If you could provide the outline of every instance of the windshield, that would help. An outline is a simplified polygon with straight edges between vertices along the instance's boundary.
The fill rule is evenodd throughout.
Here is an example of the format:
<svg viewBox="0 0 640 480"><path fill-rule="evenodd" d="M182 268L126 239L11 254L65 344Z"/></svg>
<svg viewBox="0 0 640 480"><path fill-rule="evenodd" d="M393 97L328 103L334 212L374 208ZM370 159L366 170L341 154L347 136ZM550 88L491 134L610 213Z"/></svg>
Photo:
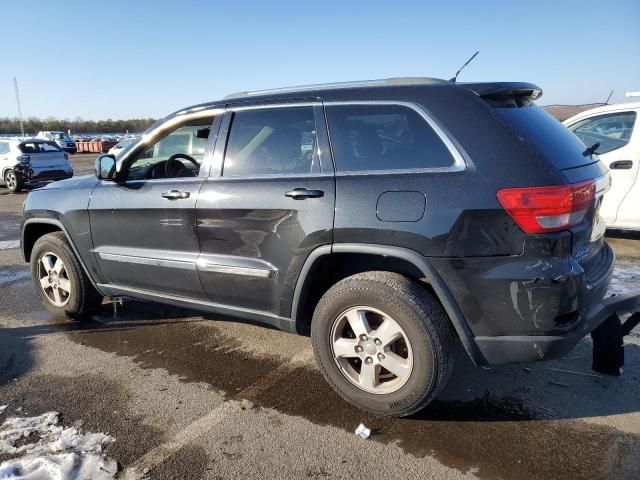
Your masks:
<svg viewBox="0 0 640 480"><path fill-rule="evenodd" d="M123 149L130 145L135 139L129 138L130 139L125 139L119 142L116 146L117 148L122 149Z"/></svg>
<svg viewBox="0 0 640 480"><path fill-rule="evenodd" d="M62 132L56 132L52 133L53 137L57 140L70 140L70 138L66 133Z"/></svg>

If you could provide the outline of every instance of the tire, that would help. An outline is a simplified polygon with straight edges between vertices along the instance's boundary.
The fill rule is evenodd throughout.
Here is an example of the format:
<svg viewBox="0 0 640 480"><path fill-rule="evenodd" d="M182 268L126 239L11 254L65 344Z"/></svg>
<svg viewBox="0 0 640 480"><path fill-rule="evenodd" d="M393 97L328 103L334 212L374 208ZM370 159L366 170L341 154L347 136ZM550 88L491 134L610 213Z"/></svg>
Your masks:
<svg viewBox="0 0 640 480"><path fill-rule="evenodd" d="M22 189L23 185L23 181L21 175L12 169L9 169L5 171L3 180L6 186L10 192L14 193L18 192Z"/></svg>
<svg viewBox="0 0 640 480"><path fill-rule="evenodd" d="M54 232L41 237L36 241L32 250L30 262L32 279L37 293L42 303L49 311L58 316L64 316L75 319L84 319L97 311L101 304L103 298L97 291L85 273L69 244L63 232ZM57 263L59 259L61 266ZM58 291L57 296L54 290Z"/></svg>
<svg viewBox="0 0 640 480"><path fill-rule="evenodd" d="M401 275L387 272L366 272L343 279L330 288L319 301L313 316L311 328L312 343L317 363L327 381L341 397L360 408L378 414L401 417L411 415L428 405L440 392L448 380L454 364L454 334L448 318L437 300L420 285ZM366 340L352 328L352 323L358 325L363 314L367 321L359 326L367 330ZM368 372L376 372L374 382L370 381L371 375L363 375L365 364ZM397 375L386 369L385 365L392 369ZM389 339L398 337L386 346ZM360 353L351 354L352 345L355 351ZM344 353L344 358L333 351Z"/></svg>

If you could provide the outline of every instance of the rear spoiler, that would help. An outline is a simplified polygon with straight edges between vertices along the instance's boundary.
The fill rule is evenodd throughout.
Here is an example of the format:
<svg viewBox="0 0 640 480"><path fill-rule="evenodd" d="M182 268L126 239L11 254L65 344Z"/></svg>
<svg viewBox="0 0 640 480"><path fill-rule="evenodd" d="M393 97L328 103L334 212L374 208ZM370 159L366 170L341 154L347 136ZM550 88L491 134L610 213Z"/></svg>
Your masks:
<svg viewBox="0 0 640 480"><path fill-rule="evenodd" d="M461 83L457 85L466 87L481 97L489 99L494 99L508 97L517 98L523 100L533 101L541 97L543 92L541 88L535 84L522 82L489 82L485 83Z"/></svg>

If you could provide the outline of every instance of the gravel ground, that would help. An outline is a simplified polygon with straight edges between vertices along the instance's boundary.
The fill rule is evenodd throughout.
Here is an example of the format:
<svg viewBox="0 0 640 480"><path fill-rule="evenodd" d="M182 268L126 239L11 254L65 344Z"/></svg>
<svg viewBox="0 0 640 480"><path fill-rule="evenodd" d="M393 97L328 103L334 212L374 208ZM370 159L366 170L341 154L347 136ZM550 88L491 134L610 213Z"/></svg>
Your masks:
<svg viewBox="0 0 640 480"><path fill-rule="evenodd" d="M109 303L91 321L80 323L53 318L42 310L30 281L28 270L16 248L0 248L0 405L8 405L0 420L13 415L38 415L51 410L60 412L63 425L81 425L85 431L107 433L116 439L105 447L107 455L119 462L120 474L147 471L144 478L478 478L640 478L640 329L627 336L625 373L619 378L601 376L591 371L591 343L586 338L565 360L491 368L477 368L459 351L453 378L437 402L417 416L402 420L377 417L350 407L331 391L314 365L309 339L253 325L154 304L127 302L115 315ZM613 289L639 291L640 241L626 238L610 239L619 257ZM16 241L23 195L9 195L0 187L0 241ZM76 173L92 171L94 155L72 156ZM369 440L358 439L352 431L362 422L373 430Z"/></svg>

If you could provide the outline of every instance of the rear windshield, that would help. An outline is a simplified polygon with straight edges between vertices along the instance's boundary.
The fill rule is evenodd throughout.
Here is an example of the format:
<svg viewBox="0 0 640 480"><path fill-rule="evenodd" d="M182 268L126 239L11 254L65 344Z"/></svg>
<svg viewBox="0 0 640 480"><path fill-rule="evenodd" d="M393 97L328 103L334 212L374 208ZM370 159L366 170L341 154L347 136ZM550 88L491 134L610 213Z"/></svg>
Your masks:
<svg viewBox="0 0 640 480"><path fill-rule="evenodd" d="M56 152L61 150L57 145L52 142L22 142L18 147L21 152L26 154L46 152Z"/></svg>
<svg viewBox="0 0 640 480"><path fill-rule="evenodd" d="M513 127L518 135L539 149L553 164L557 169L565 169L577 167L594 162L596 158L583 155L586 147L573 133L549 114L531 102L521 106L501 106L494 109L509 126Z"/></svg>

